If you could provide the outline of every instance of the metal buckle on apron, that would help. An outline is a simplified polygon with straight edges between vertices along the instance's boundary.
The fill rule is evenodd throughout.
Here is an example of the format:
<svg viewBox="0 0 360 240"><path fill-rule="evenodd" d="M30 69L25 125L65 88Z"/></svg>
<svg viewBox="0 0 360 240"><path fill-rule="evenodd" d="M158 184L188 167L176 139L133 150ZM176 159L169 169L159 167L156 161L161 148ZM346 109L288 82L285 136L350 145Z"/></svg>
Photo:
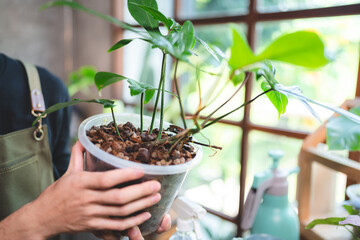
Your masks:
<svg viewBox="0 0 360 240"><path fill-rule="evenodd" d="M37 128L34 132L33 135L35 140L37 141L41 141L44 137L44 133L42 123L42 119L45 118L46 118L47 114L42 115L42 113L41 112L37 113L33 110L31 112L33 116L37 117L36 118L40 117L37 122L38 124Z"/></svg>
<svg viewBox="0 0 360 240"><path fill-rule="evenodd" d="M34 132L34 139L37 141L41 141L44 137L44 132L42 124L42 119L46 117L47 115L42 113L45 111L45 104L43 95L41 89L41 84L38 72L35 66L30 64L24 63L23 64L27 74L29 84L31 100L32 109L31 114L37 118L39 118L37 122L38 123L38 127L37 128Z"/></svg>

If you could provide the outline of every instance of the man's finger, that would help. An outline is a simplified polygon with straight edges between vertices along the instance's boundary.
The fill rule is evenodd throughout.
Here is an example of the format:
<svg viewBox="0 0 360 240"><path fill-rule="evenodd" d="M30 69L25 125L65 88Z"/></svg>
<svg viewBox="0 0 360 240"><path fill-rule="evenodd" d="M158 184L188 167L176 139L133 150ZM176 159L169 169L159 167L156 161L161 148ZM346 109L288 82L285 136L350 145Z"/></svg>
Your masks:
<svg viewBox="0 0 360 240"><path fill-rule="evenodd" d="M84 154L84 149L80 142L81 141L77 141L75 145L72 148L71 152L71 156L68 169L67 172L77 172L82 171L84 170L83 166Z"/></svg>
<svg viewBox="0 0 360 240"><path fill-rule="evenodd" d="M88 188L97 189L108 189L120 184L130 181L132 181L140 178L144 175L143 171L136 169L127 168L123 169L118 169L110 170L103 172L87 172L83 174L82 175L80 180L82 185Z"/></svg>
<svg viewBox="0 0 360 240"><path fill-rule="evenodd" d="M166 231L168 231L171 227L171 218L169 214L165 214L162 220L160 227L158 228L156 232L159 233Z"/></svg>
<svg viewBox="0 0 360 240"><path fill-rule="evenodd" d="M93 204L89 205L88 210L89 215L96 216L119 216L124 217L144 209L153 205L160 201L161 197L159 193L157 193L147 197L134 201L124 205L117 205L106 203L108 204L101 205L97 204Z"/></svg>
<svg viewBox="0 0 360 240"><path fill-rule="evenodd" d="M136 226L128 230L128 235L130 240L144 240L144 238L143 238L141 233L138 227Z"/></svg>
<svg viewBox="0 0 360 240"><path fill-rule="evenodd" d="M97 218L89 220L88 223L91 229L98 230L116 230L120 231L128 229L141 224L147 220L151 217L151 213L145 212L134 216L123 219L111 218Z"/></svg>
<svg viewBox="0 0 360 240"><path fill-rule="evenodd" d="M89 201L96 203L103 204L122 205L145 197L155 193L159 191L161 187L160 183L156 181L152 180L138 184L131 185L123 188L113 188L106 191L93 191L91 196L89 196Z"/></svg>

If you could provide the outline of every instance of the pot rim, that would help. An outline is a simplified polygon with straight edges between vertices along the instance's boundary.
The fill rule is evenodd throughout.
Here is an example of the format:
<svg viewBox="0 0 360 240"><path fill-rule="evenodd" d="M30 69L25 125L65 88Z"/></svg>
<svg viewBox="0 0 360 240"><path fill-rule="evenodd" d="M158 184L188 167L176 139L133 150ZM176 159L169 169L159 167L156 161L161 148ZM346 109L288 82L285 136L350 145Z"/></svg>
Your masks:
<svg viewBox="0 0 360 240"><path fill-rule="evenodd" d="M80 125L78 131L78 136L79 140L85 149L91 154L97 158L117 168L133 168L142 169L145 174L158 175L169 175L182 173L187 171L199 164L201 160L203 152L201 146L194 146L196 154L195 158L190 161L183 164L176 165L162 166L145 164L122 159L104 151L97 147L90 141L86 135L86 130L90 129L93 126L97 126L110 123L112 120L112 113L102 113L90 117L84 120ZM123 113L116 113L115 116L118 125L120 123L125 123L130 121L136 126L139 121L139 114ZM150 123L151 117L144 115L144 126ZM169 127L170 123L164 122L165 127Z"/></svg>

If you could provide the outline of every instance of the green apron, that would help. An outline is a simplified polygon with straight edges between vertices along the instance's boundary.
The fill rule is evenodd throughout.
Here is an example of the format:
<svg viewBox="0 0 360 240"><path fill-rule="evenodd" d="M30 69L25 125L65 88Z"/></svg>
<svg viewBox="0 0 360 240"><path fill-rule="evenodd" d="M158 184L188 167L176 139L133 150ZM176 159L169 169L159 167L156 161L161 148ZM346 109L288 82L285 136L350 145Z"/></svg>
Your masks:
<svg viewBox="0 0 360 240"><path fill-rule="evenodd" d="M36 126L21 130L4 135L0 135L0 220L4 218L25 204L37 198L44 189L54 181L51 154L49 146L47 130L46 126L41 125L41 118ZM32 106L32 111L29 110L29 114L33 114L34 118L45 110L45 106L41 89L40 80L36 69L33 65L24 64L27 74L29 83Z"/></svg>

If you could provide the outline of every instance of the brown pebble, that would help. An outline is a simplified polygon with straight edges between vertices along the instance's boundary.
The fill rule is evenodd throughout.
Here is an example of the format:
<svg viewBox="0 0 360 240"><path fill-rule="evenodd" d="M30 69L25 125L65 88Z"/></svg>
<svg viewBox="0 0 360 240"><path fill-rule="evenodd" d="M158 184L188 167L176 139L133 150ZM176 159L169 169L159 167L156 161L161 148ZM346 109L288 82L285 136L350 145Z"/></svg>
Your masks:
<svg viewBox="0 0 360 240"><path fill-rule="evenodd" d="M152 151L151 157L153 158L157 158L158 156L157 152L155 150L153 153Z"/></svg>
<svg viewBox="0 0 360 240"><path fill-rule="evenodd" d="M180 158L180 152L177 150L175 150L171 153L173 154L173 158L177 158L175 159Z"/></svg>

